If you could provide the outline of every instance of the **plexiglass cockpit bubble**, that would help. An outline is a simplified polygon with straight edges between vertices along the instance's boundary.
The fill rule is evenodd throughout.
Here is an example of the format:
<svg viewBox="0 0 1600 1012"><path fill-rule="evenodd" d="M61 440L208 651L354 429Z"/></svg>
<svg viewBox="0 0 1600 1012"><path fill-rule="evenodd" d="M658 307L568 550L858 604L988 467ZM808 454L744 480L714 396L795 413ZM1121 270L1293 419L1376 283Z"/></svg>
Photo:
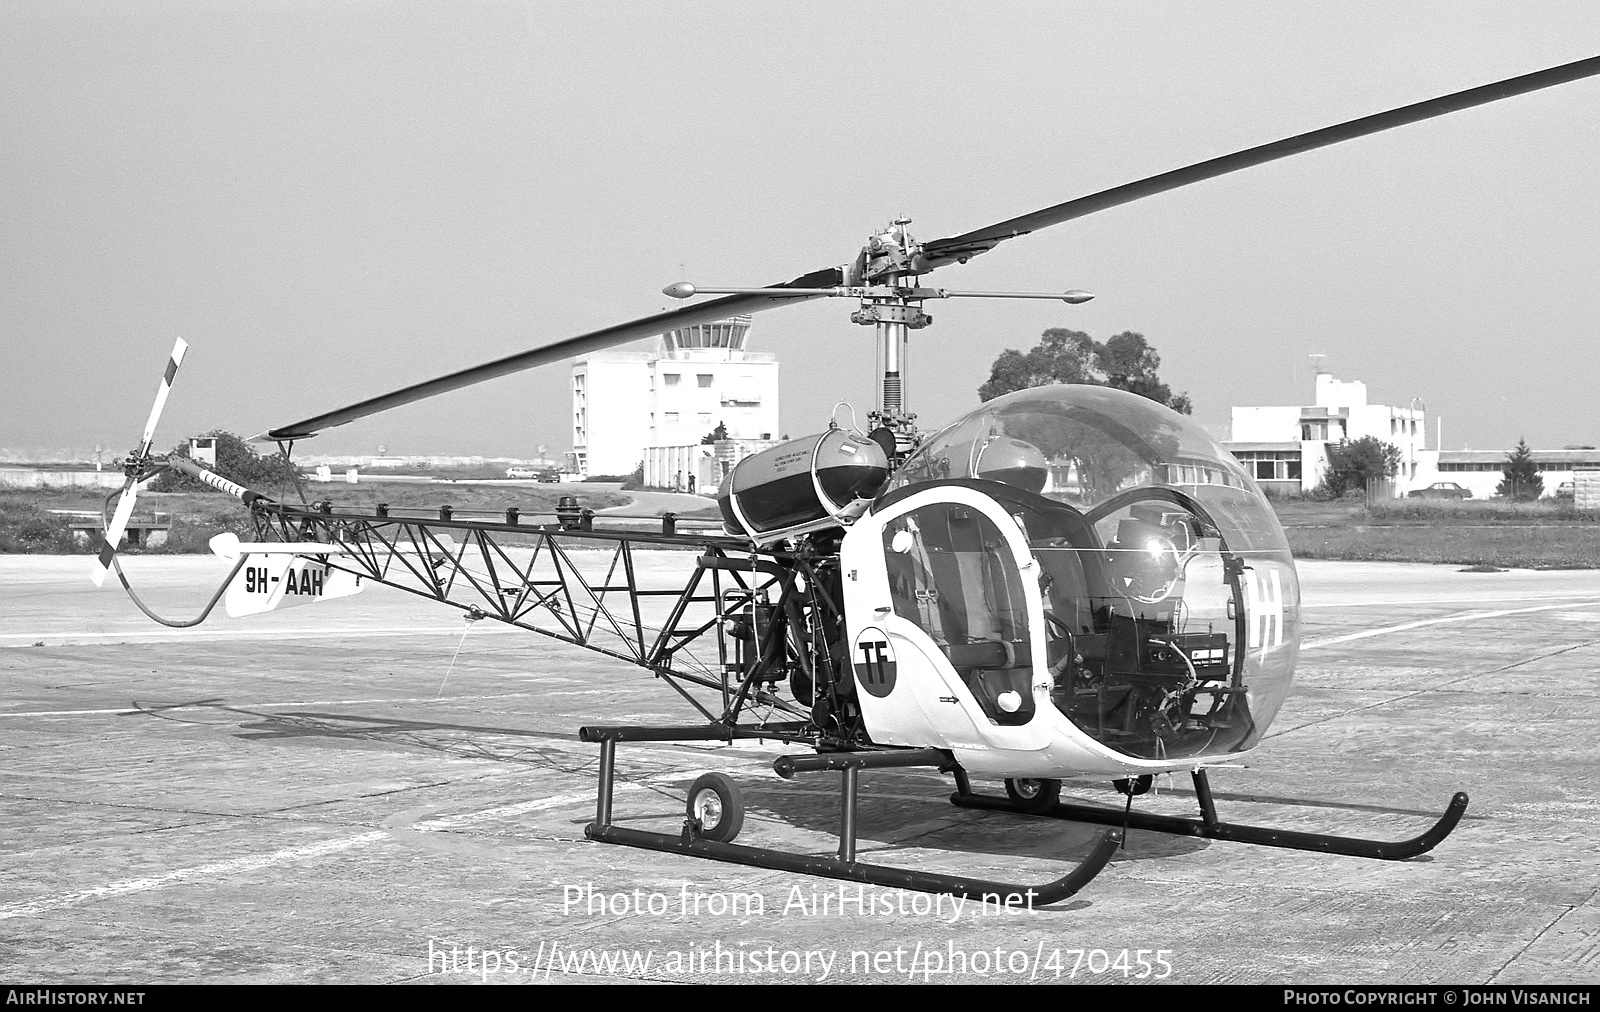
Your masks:
<svg viewBox="0 0 1600 1012"><path fill-rule="evenodd" d="M1254 747L1287 695L1298 651L1299 597L1295 568L1280 525L1259 487L1237 461L1191 420L1143 397L1111 388L1068 384L1022 391L989 402L927 440L897 471L891 498L938 481L983 490L1017 526L1037 565L1019 573L1014 563L997 564L998 528L960 508L938 503L891 520L884 528L884 551L893 563L896 609L933 639L994 723L1025 724L1046 704L1068 717L1080 731L1124 755L1154 761L1234 753ZM1038 580L1042 613L1026 624L1017 615L1017 580ZM981 638L1030 627L1045 649L1009 640L1000 652L982 650ZM1017 706L1018 688L1045 685L1030 668L1042 662L1049 668L1048 692Z"/></svg>

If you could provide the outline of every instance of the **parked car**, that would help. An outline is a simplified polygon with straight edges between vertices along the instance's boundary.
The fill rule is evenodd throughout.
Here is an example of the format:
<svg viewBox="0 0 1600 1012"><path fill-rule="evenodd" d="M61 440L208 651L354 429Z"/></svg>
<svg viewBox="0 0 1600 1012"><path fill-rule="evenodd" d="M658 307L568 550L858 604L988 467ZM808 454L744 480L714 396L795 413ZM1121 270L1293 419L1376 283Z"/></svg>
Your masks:
<svg viewBox="0 0 1600 1012"><path fill-rule="evenodd" d="M507 478L518 479L533 479L538 477L540 473L537 469L528 467L512 466L507 469L506 474Z"/></svg>
<svg viewBox="0 0 1600 1012"><path fill-rule="evenodd" d="M538 471L536 477L538 482L543 483L561 483L562 472L556 468L546 468Z"/></svg>
<svg viewBox="0 0 1600 1012"><path fill-rule="evenodd" d="M1422 489L1416 489L1407 493L1407 498L1455 500L1464 500L1472 498L1471 490L1452 482L1437 482Z"/></svg>
<svg viewBox="0 0 1600 1012"><path fill-rule="evenodd" d="M1559 483L1554 493L1555 498L1560 499L1575 499L1575 483L1571 481Z"/></svg>

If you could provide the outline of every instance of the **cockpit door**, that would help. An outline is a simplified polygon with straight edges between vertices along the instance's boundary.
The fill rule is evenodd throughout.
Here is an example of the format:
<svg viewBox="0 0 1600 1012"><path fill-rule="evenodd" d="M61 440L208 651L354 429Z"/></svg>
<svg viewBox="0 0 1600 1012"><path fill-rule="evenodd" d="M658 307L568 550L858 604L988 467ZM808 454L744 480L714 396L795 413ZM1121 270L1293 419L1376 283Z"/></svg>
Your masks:
<svg viewBox="0 0 1600 1012"><path fill-rule="evenodd" d="M945 486L910 496L854 525L841 548L847 579L847 611L855 644L865 658L886 653L893 656L895 684L886 687L878 670L856 666L862 706L872 738L887 743L930 744L929 735L943 747L988 747L1007 728L1022 728L1033 720L1049 683L1036 693L1036 674L1043 671L1037 646L1040 605L1035 563L1020 528L998 503L974 489Z"/></svg>

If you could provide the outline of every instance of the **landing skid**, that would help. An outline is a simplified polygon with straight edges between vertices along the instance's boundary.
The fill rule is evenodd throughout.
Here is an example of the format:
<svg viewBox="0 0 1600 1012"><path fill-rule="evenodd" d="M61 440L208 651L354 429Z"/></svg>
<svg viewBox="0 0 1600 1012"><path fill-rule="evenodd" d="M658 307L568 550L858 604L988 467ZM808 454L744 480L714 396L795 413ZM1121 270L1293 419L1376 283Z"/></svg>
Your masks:
<svg viewBox="0 0 1600 1012"><path fill-rule="evenodd" d="M870 864L856 859L856 820L859 773L865 769L928 767L951 771L955 764L948 753L933 749L825 753L812 756L783 756L774 762L775 771L787 779L801 772L832 770L841 772L839 849L837 857L790 853L706 838L701 820L689 816L680 835L623 828L612 824L612 790L614 782L616 744L621 741L729 740L733 737L783 737L769 733L759 735L718 725L680 728L588 727L580 729L580 740L601 745L596 820L584 829L590 840L746 865L916 891L949 894L1004 906L1038 906L1059 902L1077 893L1103 869L1120 845L1121 832L1106 831L1077 868L1062 877L1040 885L1006 883Z"/></svg>
<svg viewBox="0 0 1600 1012"><path fill-rule="evenodd" d="M1446 838L1458 824L1468 805L1468 796L1463 792L1455 794L1443 816L1429 830L1411 839L1389 842L1242 825L1219 821L1205 769L1192 774L1202 818L1198 820L1083 805L1058 803L1038 814L1053 818L1275 847L1386 860L1404 860L1426 853ZM965 776L957 775L958 790L950 800L959 807L1020 813L1025 810L1010 799L972 793Z"/></svg>

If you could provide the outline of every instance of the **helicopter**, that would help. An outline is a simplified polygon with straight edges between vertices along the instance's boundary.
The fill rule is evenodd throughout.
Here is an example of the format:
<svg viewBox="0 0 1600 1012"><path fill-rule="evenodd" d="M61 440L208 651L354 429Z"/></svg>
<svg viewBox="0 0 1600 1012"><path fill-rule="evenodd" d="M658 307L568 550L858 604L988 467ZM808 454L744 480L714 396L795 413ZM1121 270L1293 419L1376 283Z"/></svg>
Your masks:
<svg viewBox="0 0 1600 1012"><path fill-rule="evenodd" d="M1398 861L1430 851L1456 828L1469 802L1458 792L1433 827L1408 840L1380 841L1235 824L1218 818L1207 770L1240 763L1255 750L1290 692L1300 641L1300 592L1293 560L1273 510L1248 472L1196 423L1152 401L1111 387L1056 385L995 398L930 436L919 433L905 397L907 336L933 323L924 304L946 298L1048 298L1081 305L1089 292L1013 293L932 288L922 279L1030 233L1108 208L1332 144L1600 74L1598 56L1371 115L1182 167L929 243L916 241L903 218L872 234L851 262L752 288L667 285L668 297L718 297L553 343L273 428L257 437L291 454L296 442L383 410L647 337L824 297L856 301L851 321L876 329L879 399L865 430L838 426L746 457L718 489L718 519L602 517L567 499L549 516L342 508L331 501L282 503L177 456L152 456L153 433L187 347L176 344L94 564L97 585L113 570L133 596L115 555L140 487L166 469L181 471L238 498L251 514L256 541L221 534L211 547L236 564L199 618L167 624L196 624L223 598L235 616L338 598L378 582L648 668L698 710L703 722L679 726L589 725L579 735L601 754L590 840L901 888L1048 904L1070 897L1096 876L1132 829ZM859 776L866 771L922 767L953 776L955 805L1108 826L1074 870L1046 884L994 882L862 862L855 857ZM796 854L737 844L745 808L738 784L714 772L690 786L681 834L619 827L612 811L619 745L628 742L774 740L811 750L775 759L776 773L839 772L840 820L837 855ZM1190 775L1200 816L1186 819L1133 810L1158 775ZM1126 800L1121 809L1062 802L1063 780L1109 779ZM644 555L657 546L696 550L689 578L665 583ZM1005 796L976 792L971 777L1003 780Z"/></svg>

